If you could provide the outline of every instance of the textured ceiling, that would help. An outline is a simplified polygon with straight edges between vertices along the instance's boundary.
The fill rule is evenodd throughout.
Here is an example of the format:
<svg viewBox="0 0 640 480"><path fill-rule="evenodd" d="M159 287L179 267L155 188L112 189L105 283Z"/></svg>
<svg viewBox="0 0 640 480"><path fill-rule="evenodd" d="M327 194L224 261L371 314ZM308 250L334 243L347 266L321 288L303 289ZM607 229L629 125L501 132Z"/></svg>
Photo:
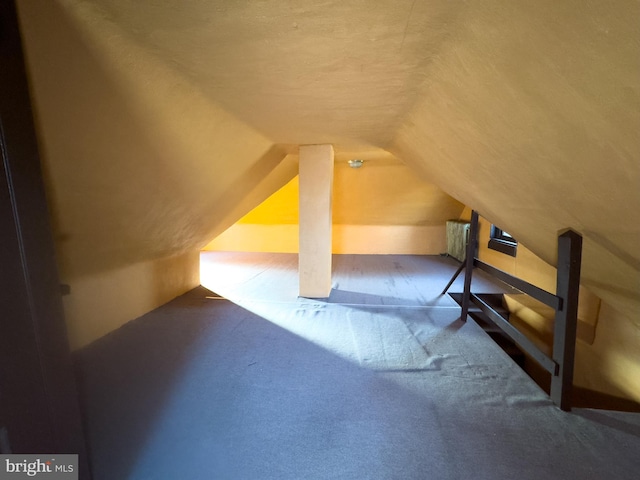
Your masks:
<svg viewBox="0 0 640 480"><path fill-rule="evenodd" d="M258 185L265 188L256 201L295 175L295 164L280 168L276 181L266 178L298 144L333 143L339 160L353 155L384 159L386 148L424 178L509 231L540 257L554 264L556 232L570 226L584 235L583 282L633 317L640 306L640 221L640 3L634 0L447 1L443 0L241 1L19 0L30 72L62 251L80 272L126 262L193 248L243 214L238 207Z"/></svg>
<svg viewBox="0 0 640 480"><path fill-rule="evenodd" d="M276 143L293 144L323 143L384 146L391 140L403 116L414 102L418 91L425 79L427 69L466 3L459 0L417 1L413 0L351 1L337 0L247 1L179 1L92 0L73 7L82 10L83 15L109 22L129 41L138 44L187 77L206 95L237 117L265 134Z"/></svg>

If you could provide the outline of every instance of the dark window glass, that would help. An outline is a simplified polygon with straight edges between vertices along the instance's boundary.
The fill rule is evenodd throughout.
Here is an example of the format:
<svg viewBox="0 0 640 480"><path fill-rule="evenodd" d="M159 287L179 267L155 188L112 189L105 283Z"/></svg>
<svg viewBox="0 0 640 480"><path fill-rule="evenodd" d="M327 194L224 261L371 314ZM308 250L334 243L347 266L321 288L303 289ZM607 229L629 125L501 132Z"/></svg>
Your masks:
<svg viewBox="0 0 640 480"><path fill-rule="evenodd" d="M493 225L491 226L491 234L488 246L489 248L511 256L516 256L518 243L513 236L512 236L507 232Z"/></svg>

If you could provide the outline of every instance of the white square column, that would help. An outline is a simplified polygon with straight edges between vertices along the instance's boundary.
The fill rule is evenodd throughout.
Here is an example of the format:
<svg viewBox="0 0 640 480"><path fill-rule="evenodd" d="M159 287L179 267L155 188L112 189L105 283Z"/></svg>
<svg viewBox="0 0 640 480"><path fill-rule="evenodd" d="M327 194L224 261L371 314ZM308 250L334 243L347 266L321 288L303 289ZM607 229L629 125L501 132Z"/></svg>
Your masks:
<svg viewBox="0 0 640 480"><path fill-rule="evenodd" d="M332 193L334 166L334 153L332 145L309 145L299 147L299 296L313 298L324 298L329 297L331 289L332 248Z"/></svg>

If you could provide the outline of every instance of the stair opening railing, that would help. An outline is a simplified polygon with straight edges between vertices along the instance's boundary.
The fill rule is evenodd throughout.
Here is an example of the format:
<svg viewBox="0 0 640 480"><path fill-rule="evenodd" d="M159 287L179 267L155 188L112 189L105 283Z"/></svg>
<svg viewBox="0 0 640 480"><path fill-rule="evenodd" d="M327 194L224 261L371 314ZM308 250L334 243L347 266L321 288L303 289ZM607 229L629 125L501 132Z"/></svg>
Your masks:
<svg viewBox="0 0 640 480"><path fill-rule="evenodd" d="M523 350L527 353L551 374L550 396L553 402L565 411L571 410L571 399L575 354L578 302L581 264L582 237L573 230L568 230L558 235L558 255L556 293L551 293L483 262L476 257L478 242L478 213L474 210L472 214L466 258L461 267L465 272L461 319L466 322L470 304L474 304ZM538 347L491 306L477 295L471 292L471 282L474 268L478 268L511 286L551 307L555 310L552 353L550 357Z"/></svg>

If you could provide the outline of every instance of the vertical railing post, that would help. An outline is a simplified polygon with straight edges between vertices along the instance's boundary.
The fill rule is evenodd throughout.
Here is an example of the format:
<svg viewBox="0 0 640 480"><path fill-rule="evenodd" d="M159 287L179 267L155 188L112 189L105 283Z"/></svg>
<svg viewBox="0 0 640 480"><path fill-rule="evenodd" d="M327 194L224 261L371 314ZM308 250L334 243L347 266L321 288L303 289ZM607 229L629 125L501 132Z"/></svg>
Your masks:
<svg viewBox="0 0 640 480"><path fill-rule="evenodd" d="M553 352L552 356L558 367L556 374L552 375L550 395L553 402L563 410L567 411L571 410L571 399L574 367L580 275L581 265L582 237L577 233L569 229L558 237L557 287L556 295L562 299L560 308L556 311L554 329Z"/></svg>
<svg viewBox="0 0 640 480"><path fill-rule="evenodd" d="M478 213L474 210L472 213L470 228L469 239L467 244L465 264L464 291L463 289L461 320L466 322L469 309L469 305L471 293L470 291L474 261L477 249L478 239Z"/></svg>

